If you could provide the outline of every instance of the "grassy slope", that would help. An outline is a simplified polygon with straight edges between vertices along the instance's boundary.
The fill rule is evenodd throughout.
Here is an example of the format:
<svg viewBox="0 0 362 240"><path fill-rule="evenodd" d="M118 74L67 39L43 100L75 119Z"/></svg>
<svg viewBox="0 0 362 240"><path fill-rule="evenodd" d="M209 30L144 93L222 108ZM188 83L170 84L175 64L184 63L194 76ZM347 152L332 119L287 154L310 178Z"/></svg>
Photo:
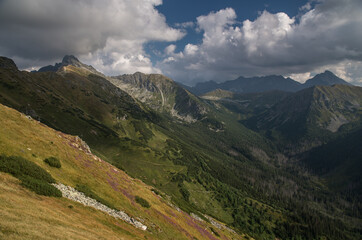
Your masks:
<svg viewBox="0 0 362 240"><path fill-rule="evenodd" d="M140 181L132 178L109 164L86 152L77 138L51 129L34 120L29 120L25 115L1 105L0 110L0 124L8 127L0 129L0 153L8 155L18 155L34 162L49 172L57 181L74 187L77 184L84 184L110 203L134 217L139 217L144 220L149 229L145 232L136 229L132 226L95 210L62 198L60 199L39 196L20 187L19 181L7 174L1 173L1 183L0 208L2 219L0 226L2 237L8 239L48 239L52 238L77 239L94 239L98 238L111 239L115 238L132 239L142 238L155 239L185 239L195 237L199 239L215 239L210 229L211 225L205 222L202 223L192 219L185 212L179 212L168 204L166 200L154 194L149 187ZM43 162L43 159L50 156L56 156L63 164L61 169L52 168ZM151 208L146 210L133 201L136 195L141 196L151 204ZM217 230L219 234L227 238L233 237L243 239L225 230ZM47 235L43 235L44 229L50 229ZM70 204L74 208L68 208Z"/></svg>

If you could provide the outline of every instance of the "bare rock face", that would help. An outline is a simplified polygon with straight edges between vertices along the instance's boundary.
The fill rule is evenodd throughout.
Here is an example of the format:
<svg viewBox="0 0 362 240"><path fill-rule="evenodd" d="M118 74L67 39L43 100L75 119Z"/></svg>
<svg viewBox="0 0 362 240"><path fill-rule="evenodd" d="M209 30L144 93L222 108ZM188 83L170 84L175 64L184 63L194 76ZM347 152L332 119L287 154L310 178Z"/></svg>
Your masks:
<svg viewBox="0 0 362 240"><path fill-rule="evenodd" d="M107 78L112 83L129 94L136 99L146 104L153 109L161 112L165 112L178 119L190 123L195 122L205 117L208 111L206 106L200 99L189 92L171 79L160 74L145 74L138 72L133 74L128 74Z"/></svg>
<svg viewBox="0 0 362 240"><path fill-rule="evenodd" d="M112 209L100 203L94 199L88 197L83 194L85 193L80 192L73 188L69 186L64 185L60 183L57 183L52 185L62 192L62 196L76 202L83 204L83 205L92 207L98 210L102 211L115 218L117 218L129 223L130 224L140 229L145 231L148 227L131 217L126 214L125 212Z"/></svg>

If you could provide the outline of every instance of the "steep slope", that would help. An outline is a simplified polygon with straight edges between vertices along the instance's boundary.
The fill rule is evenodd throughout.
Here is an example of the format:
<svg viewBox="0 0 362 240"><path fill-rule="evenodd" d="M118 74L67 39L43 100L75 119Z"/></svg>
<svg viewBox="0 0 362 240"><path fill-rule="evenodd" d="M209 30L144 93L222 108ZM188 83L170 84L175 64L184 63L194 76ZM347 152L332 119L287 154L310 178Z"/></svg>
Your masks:
<svg viewBox="0 0 362 240"><path fill-rule="evenodd" d="M362 88L345 85L336 85L332 86L318 86L302 90L290 96L275 104L272 108L252 117L244 123L255 129L265 131L267 135L274 139L278 139L285 143L284 140L298 142L309 142L311 145L320 143L325 141L335 133L341 131L349 126L355 128L361 126L362 100Z"/></svg>
<svg viewBox="0 0 362 240"><path fill-rule="evenodd" d="M351 84L336 76L331 72L330 71L326 71L323 73L318 74L311 79L307 80L303 85L303 87L310 87L318 85L321 86L330 86L336 84L351 85Z"/></svg>
<svg viewBox="0 0 362 240"><path fill-rule="evenodd" d="M362 181L361 177L362 161L362 153L361 149L362 143L362 128L350 134L346 134L326 144L314 149L302 156L303 162L310 170L319 175L323 176L326 180L331 188L341 192L351 198L358 197L359 202L361 204L362 196ZM362 210L362 205L359 204L359 209Z"/></svg>
<svg viewBox="0 0 362 240"><path fill-rule="evenodd" d="M215 239L219 237L225 239L243 239L243 235L239 235L213 220L214 225L204 220L194 218L173 206L166 196L141 182L130 177L122 171L92 154L87 145L78 137L64 134L49 128L42 124L12 109L0 105L0 124L8 127L0 129L0 152L2 156L16 155L36 164L51 174L57 182L80 189L90 189L93 193L113 207L125 212L137 221L141 221L147 227L146 231L135 227L131 224L102 212L65 198L58 198L41 196L24 188L19 181L7 173L0 172L0 213L2 217L0 223L0 239L146 239ZM55 168L46 164L43 160L51 156L58 158L61 164L61 168ZM137 200L137 196L147 201L150 206L146 209ZM7 161L13 161L10 157Z"/></svg>
<svg viewBox="0 0 362 240"><path fill-rule="evenodd" d="M13 107L45 123L54 128L58 129L81 136L92 144L102 139L107 143L110 142L118 136L117 129L122 129L122 123L126 124L141 118L148 119L150 115L145 112L128 94L114 86L103 78L97 75L91 74L86 77L78 73L82 70L71 66L63 66L61 71L57 73L50 72L40 73L35 73L21 72L17 70L9 71L5 69L0 69L0 96L1 102Z"/></svg>
<svg viewBox="0 0 362 240"><path fill-rule="evenodd" d="M121 75L116 77L108 78L114 85L125 91L135 98L146 104L156 111L171 113L171 115L188 122L193 122L200 119L206 115L207 111L207 107L196 97L180 86L172 80L160 74L145 74L139 72L129 75Z"/></svg>

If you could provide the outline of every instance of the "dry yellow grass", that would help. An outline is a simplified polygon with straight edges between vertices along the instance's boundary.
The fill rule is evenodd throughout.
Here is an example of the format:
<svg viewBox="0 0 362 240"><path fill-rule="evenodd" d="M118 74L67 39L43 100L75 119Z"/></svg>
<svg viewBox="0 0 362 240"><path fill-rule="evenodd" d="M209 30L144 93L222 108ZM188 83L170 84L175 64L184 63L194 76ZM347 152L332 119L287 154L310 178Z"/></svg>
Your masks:
<svg viewBox="0 0 362 240"><path fill-rule="evenodd" d="M131 232L135 229L128 227L125 223L118 221L103 213L73 202L63 198L53 198L40 196L21 187L18 180L8 174L0 173L0 239L85 239L137 239L138 237ZM111 227L104 224L104 222L109 222L115 225Z"/></svg>
<svg viewBox="0 0 362 240"><path fill-rule="evenodd" d="M85 184L100 196L118 208L133 217L140 217L148 228L146 232L135 228L131 225L109 216L104 213L63 198L53 198L40 196L21 187L18 180L5 173L0 173L0 239L7 239L195 239L220 239L211 232L211 223L197 221L184 212L180 212L168 204L166 200L153 193L150 187L139 180L134 179L108 163L87 152L77 137L64 134L54 130L36 121L29 119L24 115L0 104L0 126L6 126L0 129L0 154L21 156L36 163L47 171L59 182L73 187L77 184ZM243 236L235 234L225 229L220 230L213 227L220 235L221 239L243 239ZM44 163L43 159L54 155L60 160L62 165L60 169L53 168ZM151 204L151 208L145 209L134 201L134 196L140 196L145 199Z"/></svg>

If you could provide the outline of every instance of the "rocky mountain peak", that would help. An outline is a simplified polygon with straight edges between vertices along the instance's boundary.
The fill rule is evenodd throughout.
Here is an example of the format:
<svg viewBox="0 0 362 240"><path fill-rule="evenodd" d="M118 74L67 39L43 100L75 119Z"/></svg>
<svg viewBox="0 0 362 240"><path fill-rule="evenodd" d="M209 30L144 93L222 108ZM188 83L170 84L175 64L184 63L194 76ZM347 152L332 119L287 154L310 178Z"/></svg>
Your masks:
<svg viewBox="0 0 362 240"><path fill-rule="evenodd" d="M78 65L82 63L73 55L66 55L63 57L62 64L67 65L76 65L74 64Z"/></svg>
<svg viewBox="0 0 362 240"><path fill-rule="evenodd" d="M304 85L307 87L309 87L317 85L323 85L323 86L327 85L342 84L346 85L350 85L349 83L338 77L333 73L330 71L326 70L325 72L318 74L312 78L306 81L306 82Z"/></svg>
<svg viewBox="0 0 362 240"><path fill-rule="evenodd" d="M86 70L94 74L100 75L104 75L95 70L91 65L87 65L79 61L80 60L73 55L65 55L60 63L55 63L55 65L50 65L43 67L38 70L38 72L56 72L62 69L62 67L67 66L72 66Z"/></svg>
<svg viewBox="0 0 362 240"><path fill-rule="evenodd" d="M0 55L0 68L12 70L18 70L17 66L16 65L13 60L5 57L1 57Z"/></svg>

